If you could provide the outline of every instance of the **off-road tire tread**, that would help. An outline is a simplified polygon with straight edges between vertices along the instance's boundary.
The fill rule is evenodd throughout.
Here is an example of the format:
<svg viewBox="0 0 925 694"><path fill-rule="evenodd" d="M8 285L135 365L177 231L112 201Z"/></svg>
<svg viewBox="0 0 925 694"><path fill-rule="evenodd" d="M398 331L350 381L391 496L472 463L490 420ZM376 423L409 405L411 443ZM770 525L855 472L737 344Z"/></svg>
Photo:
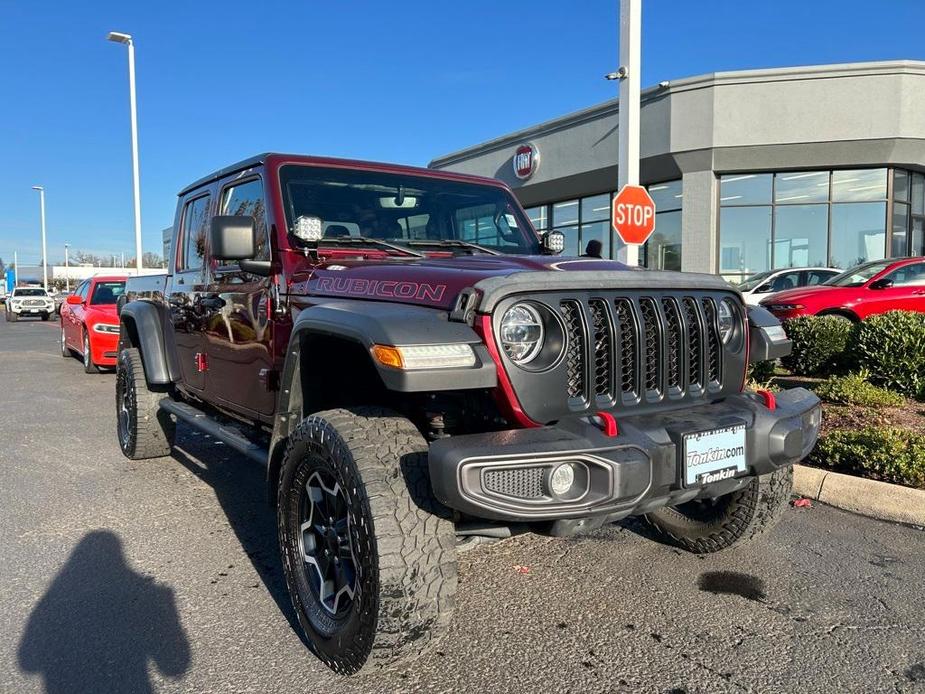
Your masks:
<svg viewBox="0 0 925 694"><path fill-rule="evenodd" d="M774 526L778 521L786 508L792 493L793 473L791 466L756 477L745 487L730 494L725 514L719 520L709 523L693 520L672 507L664 507L644 516L645 521L665 540L691 552L701 554L717 552L735 546L747 544Z"/></svg>
<svg viewBox="0 0 925 694"><path fill-rule="evenodd" d="M372 519L371 539L378 569L378 611L368 610L363 628L375 630L372 645L368 653L347 647L337 659L312 649L329 668L342 674L370 673L414 660L441 638L452 621L457 581L455 530L448 511L433 496L427 464L427 444L412 422L391 411L376 407L357 407L316 412L302 421L289 438L283 464L285 469L295 446L310 440L325 445L335 459L351 459L359 476L353 485L359 499L368 503ZM281 544L287 536L284 513L278 513ZM278 492L278 507L282 510L286 490L281 483ZM304 618L294 591L290 591L299 620ZM287 579L290 572L288 551L282 551Z"/></svg>
<svg viewBox="0 0 925 694"><path fill-rule="evenodd" d="M134 383L135 395L135 441L130 451L123 450L123 454L133 460L155 458L169 455L175 439L176 425L166 412L160 409L159 402L165 394L152 391L147 384L140 352L137 348L127 348L120 351L117 369L125 372L125 377ZM117 389L117 419L119 405Z"/></svg>

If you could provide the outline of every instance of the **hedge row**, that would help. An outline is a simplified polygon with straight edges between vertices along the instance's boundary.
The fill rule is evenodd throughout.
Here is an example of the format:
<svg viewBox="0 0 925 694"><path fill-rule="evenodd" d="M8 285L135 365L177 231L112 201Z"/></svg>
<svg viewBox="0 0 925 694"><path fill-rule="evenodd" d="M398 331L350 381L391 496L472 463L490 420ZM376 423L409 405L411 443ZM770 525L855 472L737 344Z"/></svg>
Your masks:
<svg viewBox="0 0 925 694"><path fill-rule="evenodd" d="M797 375L812 376L828 376L858 370L867 371L871 383L914 397L925 397L925 313L892 311L855 323L835 316L795 318L784 322L784 327L793 344L792 354L782 360L784 366Z"/></svg>
<svg viewBox="0 0 925 694"><path fill-rule="evenodd" d="M831 432L820 439L809 458L811 463L840 471L904 485L925 489L925 434L892 427L866 427L858 430L839 430Z"/></svg>

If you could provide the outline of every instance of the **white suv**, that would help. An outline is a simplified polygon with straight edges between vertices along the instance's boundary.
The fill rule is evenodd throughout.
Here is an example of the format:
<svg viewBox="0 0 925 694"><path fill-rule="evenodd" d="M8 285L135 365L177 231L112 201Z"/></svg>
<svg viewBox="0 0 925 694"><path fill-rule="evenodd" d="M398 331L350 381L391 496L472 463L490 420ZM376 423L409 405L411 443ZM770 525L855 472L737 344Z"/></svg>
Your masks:
<svg viewBox="0 0 925 694"><path fill-rule="evenodd" d="M18 287L7 297L5 313L6 321L16 322L22 316L28 316L41 317L45 322L54 314L55 308L54 301L42 287Z"/></svg>

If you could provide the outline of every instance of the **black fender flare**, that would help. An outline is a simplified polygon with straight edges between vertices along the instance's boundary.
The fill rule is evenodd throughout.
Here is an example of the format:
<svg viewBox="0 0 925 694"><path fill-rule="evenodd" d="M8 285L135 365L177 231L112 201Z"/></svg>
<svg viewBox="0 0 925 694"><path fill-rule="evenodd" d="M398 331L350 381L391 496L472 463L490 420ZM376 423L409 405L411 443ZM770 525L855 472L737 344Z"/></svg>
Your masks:
<svg viewBox="0 0 925 694"><path fill-rule="evenodd" d="M783 331L782 324L770 311L760 306L747 306L747 317L749 328L749 363L772 360L787 356L791 353L792 343Z"/></svg>
<svg viewBox="0 0 925 694"><path fill-rule="evenodd" d="M293 325L280 382L280 388L270 447L268 471L268 498L275 503L275 485L285 442L291 432L304 416L301 371L303 361L312 357L303 353L306 337L313 335L331 336L353 342L362 346L387 390L406 393L446 391L493 388L497 386L496 366L479 335L468 324L450 321L447 311L413 305L344 299L323 302L302 310ZM418 345L468 343L477 357L474 367L407 371L383 366L373 361L370 350L373 345Z"/></svg>
<svg viewBox="0 0 925 694"><path fill-rule="evenodd" d="M128 342L140 351L146 378L149 384L166 385L175 381L176 364L171 364L166 348L160 309L149 301L135 300L125 304L119 312L121 333L120 343Z"/></svg>

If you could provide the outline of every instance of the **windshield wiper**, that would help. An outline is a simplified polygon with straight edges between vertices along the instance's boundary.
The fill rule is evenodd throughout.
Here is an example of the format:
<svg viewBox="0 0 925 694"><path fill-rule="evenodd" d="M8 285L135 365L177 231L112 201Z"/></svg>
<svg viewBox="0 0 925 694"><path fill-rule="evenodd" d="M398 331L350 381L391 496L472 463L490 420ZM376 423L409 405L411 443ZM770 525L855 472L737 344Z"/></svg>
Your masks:
<svg viewBox="0 0 925 694"><path fill-rule="evenodd" d="M421 246L454 247L475 250L492 255L502 255L499 251L493 250L474 243L452 239L434 239L432 240L410 240L403 242L408 245Z"/></svg>
<svg viewBox="0 0 925 694"><path fill-rule="evenodd" d="M381 239L362 236L335 236L331 237L324 237L317 241L318 247L329 245L368 245L377 246L394 250L406 255L423 258L425 254L397 245Z"/></svg>

